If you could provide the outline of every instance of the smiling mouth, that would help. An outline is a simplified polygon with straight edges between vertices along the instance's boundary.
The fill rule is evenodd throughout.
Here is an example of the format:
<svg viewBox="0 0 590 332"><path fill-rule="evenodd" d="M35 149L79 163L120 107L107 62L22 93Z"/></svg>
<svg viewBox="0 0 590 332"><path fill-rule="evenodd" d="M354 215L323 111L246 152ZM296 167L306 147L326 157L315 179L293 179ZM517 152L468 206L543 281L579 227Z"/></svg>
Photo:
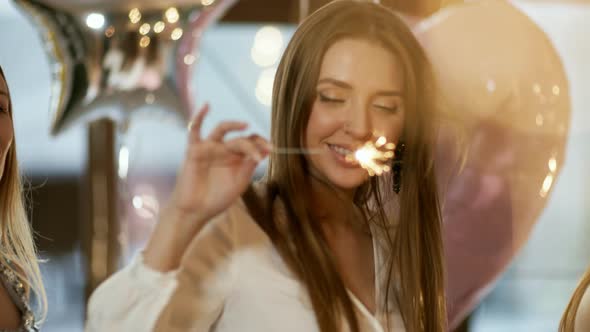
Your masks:
<svg viewBox="0 0 590 332"><path fill-rule="evenodd" d="M353 168L359 167L359 164L355 157L355 151L343 146L332 144L327 143L327 148L333 152L336 158L342 165L348 168L352 167Z"/></svg>
<svg viewBox="0 0 590 332"><path fill-rule="evenodd" d="M341 146L331 144L327 144L329 148L330 149L338 154L342 155L344 157L348 156L353 154L353 151L348 149Z"/></svg>

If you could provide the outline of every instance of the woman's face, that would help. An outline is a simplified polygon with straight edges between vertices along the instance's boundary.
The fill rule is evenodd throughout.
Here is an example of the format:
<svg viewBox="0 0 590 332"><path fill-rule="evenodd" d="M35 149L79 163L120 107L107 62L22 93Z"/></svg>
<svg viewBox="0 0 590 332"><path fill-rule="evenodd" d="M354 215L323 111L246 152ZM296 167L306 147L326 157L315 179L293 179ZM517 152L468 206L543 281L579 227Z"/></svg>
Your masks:
<svg viewBox="0 0 590 332"><path fill-rule="evenodd" d="M396 57L391 52L375 43L359 39L342 39L331 46L324 55L316 88L316 93L305 135L305 147L309 149L319 149L320 153L307 155L313 172L339 188L349 190L357 188L367 180L368 173L356 163L347 161L345 156L369 140L374 140L379 136L385 136L389 142L397 143L402 132L404 120L403 87L403 71Z"/></svg>
<svg viewBox="0 0 590 332"><path fill-rule="evenodd" d="M12 121L9 108L10 102L7 85L5 79L0 74L0 180L4 173L5 166L6 162L6 157L13 140L13 130Z"/></svg>

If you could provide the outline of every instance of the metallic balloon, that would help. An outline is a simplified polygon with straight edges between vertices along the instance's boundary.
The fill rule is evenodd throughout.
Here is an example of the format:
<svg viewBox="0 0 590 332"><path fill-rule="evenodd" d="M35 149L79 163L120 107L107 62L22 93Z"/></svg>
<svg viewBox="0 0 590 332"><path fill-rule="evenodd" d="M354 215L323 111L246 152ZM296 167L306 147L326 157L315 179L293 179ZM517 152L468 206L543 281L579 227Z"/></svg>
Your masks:
<svg viewBox="0 0 590 332"><path fill-rule="evenodd" d="M76 122L86 122L101 118L111 118L125 128L130 118L138 109L152 105L156 109L175 114L178 119L186 123L193 108L193 98L190 88L191 70L198 57L195 53L204 30L220 17L236 0L203 0L197 3L181 0L162 2L146 0L133 3L141 7L129 7L127 1L89 1L83 2L68 0L13 0L31 18L42 36L49 59L52 73L50 111L53 116L51 132L55 136Z"/></svg>
<svg viewBox="0 0 590 332"><path fill-rule="evenodd" d="M546 204L565 159L565 150L570 118L570 102L567 79L560 58L545 33L526 16L506 1L483 0L469 2L448 7L415 25L414 30L431 59L446 105L449 124L439 143L437 155L438 171L444 193L443 211L449 321L455 327L477 304L490 291L491 287L526 241ZM453 139L459 137L466 143L459 151ZM456 158L464 152L465 159Z"/></svg>

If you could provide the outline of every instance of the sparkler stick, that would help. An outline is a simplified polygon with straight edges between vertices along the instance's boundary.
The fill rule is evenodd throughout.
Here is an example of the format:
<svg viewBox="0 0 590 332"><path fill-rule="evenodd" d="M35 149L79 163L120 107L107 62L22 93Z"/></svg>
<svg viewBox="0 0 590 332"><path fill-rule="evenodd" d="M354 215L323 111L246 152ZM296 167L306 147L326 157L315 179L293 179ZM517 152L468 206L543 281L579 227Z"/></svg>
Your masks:
<svg viewBox="0 0 590 332"><path fill-rule="evenodd" d="M367 171L370 176L381 175L390 171L391 167L386 162L394 157L395 144L387 141L385 137L381 135L375 142L369 141L359 148L345 157L348 162L358 162L361 167ZM286 148L279 148L273 148L271 153L284 154L319 154L325 152L325 150L319 149Z"/></svg>

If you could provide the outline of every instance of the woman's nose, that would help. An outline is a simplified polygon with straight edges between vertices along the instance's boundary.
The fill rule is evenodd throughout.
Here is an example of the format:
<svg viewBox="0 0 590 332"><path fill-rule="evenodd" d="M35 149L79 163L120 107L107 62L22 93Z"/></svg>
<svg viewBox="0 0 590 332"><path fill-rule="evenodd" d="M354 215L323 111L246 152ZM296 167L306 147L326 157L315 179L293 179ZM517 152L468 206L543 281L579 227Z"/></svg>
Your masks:
<svg viewBox="0 0 590 332"><path fill-rule="evenodd" d="M372 125L369 111L365 105L358 104L350 108L348 114L345 125L345 130L348 134L356 139L361 140L366 140L371 137L372 129Z"/></svg>

